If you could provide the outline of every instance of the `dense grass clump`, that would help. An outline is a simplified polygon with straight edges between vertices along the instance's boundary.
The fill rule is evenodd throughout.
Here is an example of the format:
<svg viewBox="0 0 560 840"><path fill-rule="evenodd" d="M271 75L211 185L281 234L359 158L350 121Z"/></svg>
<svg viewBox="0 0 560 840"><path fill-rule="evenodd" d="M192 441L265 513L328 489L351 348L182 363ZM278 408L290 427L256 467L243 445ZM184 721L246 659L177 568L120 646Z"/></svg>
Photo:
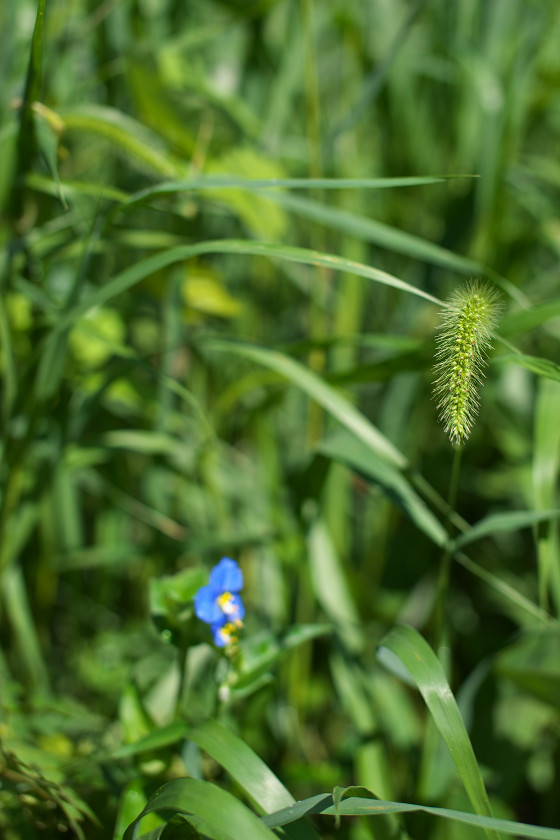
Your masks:
<svg viewBox="0 0 560 840"><path fill-rule="evenodd" d="M483 834L558 840L560 772L560 559L558 481L560 466L560 304L558 300L558 103L560 23L556 1L342 0L116 0L20 0L0 3L0 826L1 840L239 838L473 840ZM442 430L432 396L435 365ZM478 388L484 375L483 404L477 414Z"/></svg>

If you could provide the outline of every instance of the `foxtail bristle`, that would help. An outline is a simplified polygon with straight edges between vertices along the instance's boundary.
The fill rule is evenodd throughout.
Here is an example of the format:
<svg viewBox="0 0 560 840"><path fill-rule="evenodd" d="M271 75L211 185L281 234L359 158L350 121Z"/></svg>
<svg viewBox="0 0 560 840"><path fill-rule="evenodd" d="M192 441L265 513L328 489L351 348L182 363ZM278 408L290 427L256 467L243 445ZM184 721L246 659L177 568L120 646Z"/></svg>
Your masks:
<svg viewBox="0 0 560 840"><path fill-rule="evenodd" d="M452 443L459 445L467 439L472 428L479 406L478 386L482 384L483 372L491 345L491 338L500 313L499 295L491 286L475 281L454 292L445 305L436 340L437 345L434 388L441 422Z"/></svg>

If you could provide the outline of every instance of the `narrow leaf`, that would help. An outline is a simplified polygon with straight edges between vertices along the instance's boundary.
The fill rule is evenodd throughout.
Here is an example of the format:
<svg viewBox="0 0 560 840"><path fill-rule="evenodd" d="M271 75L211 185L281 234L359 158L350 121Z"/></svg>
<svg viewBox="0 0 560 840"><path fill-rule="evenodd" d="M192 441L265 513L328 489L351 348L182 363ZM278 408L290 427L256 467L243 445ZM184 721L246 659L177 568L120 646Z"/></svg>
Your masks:
<svg viewBox="0 0 560 840"><path fill-rule="evenodd" d="M444 546L447 541L447 531L416 492L399 469L385 459L379 457L359 440L343 432L329 438L319 446L319 451L327 456L343 463L380 487L388 498L400 507L411 520L438 546Z"/></svg>
<svg viewBox="0 0 560 840"><path fill-rule="evenodd" d="M458 255L434 243L381 222L344 210L327 206L322 203L308 198L281 193L268 193L267 197L294 214L375 244L382 248L399 253L464 274L485 274L484 266L474 261Z"/></svg>
<svg viewBox="0 0 560 840"><path fill-rule="evenodd" d="M560 382L560 366L547 359L519 353L513 353L494 358L496 362L511 362L520 366L536 374L558 382Z"/></svg>
<svg viewBox="0 0 560 840"><path fill-rule="evenodd" d="M276 372L303 390L372 450L385 460L399 468L404 468L408 465L405 456L360 412L346 399L317 375L293 359L276 351L250 345L221 340L210 340L208 346L223 352L233 353L252 360Z"/></svg>
<svg viewBox="0 0 560 840"><path fill-rule="evenodd" d="M475 541L499 532L509 532L532 526L540 522L560 516L560 510L555 509L540 511L514 511L492 514L484 518L474 525L465 533L461 535L452 543L451 550L455 551Z"/></svg>
<svg viewBox="0 0 560 840"><path fill-rule="evenodd" d="M75 323L77 319L94 307L102 305L131 288L147 277L169 266L202 254L217 253L226 253L262 256L311 265L323 265L339 271L358 275L426 299L440 306L441 301L429 294L387 273L369 266L339 257L303 248L278 245L271 243L236 240L213 240L192 245L180 246L150 257L137 263L116 276L109 282L84 299L60 319L57 327L60 332Z"/></svg>
<svg viewBox="0 0 560 840"><path fill-rule="evenodd" d="M290 805L295 802L294 798L269 768L243 740L217 721L210 721L190 733L190 738L224 768L231 775L250 797L253 802L264 814ZM304 821L292 827L288 834L294 840L312 840L316 835L311 826Z"/></svg>
<svg viewBox="0 0 560 840"><path fill-rule="evenodd" d="M390 813L421 812L468 825L494 833L499 831L504 834L536 840L560 840L560 829L548 827L544 827L444 808L397 802L392 802L368 798L349 797L338 804L338 813L345 815L373 816ZM320 794L297 802L295 805L269 815L263 821L271 828L282 826L307 814L336 814L337 808L330 794Z"/></svg>
<svg viewBox="0 0 560 840"><path fill-rule="evenodd" d="M500 334L506 338L512 338L527 332L554 319L560 318L560 301L556 300L529 308L511 313L504 317L500 325Z"/></svg>
<svg viewBox="0 0 560 840"><path fill-rule="evenodd" d="M380 647L381 656L384 648L391 652L405 665L423 697L435 723L449 750L473 807L478 815L491 817L492 812L484 784L465 725L438 658L423 637L411 627L403 626L394 627L382 641ZM487 831L488 838L496 838L495 832Z"/></svg>
<svg viewBox="0 0 560 840"><path fill-rule="evenodd" d="M170 781L157 790L138 817L130 824L125 832L123 840L135 840L141 818L152 812L191 815L201 818L205 824L205 833L216 840L240 840L240 838L251 838L251 840L273 840L276 836L258 817L230 793L208 782L190 778L183 778Z"/></svg>

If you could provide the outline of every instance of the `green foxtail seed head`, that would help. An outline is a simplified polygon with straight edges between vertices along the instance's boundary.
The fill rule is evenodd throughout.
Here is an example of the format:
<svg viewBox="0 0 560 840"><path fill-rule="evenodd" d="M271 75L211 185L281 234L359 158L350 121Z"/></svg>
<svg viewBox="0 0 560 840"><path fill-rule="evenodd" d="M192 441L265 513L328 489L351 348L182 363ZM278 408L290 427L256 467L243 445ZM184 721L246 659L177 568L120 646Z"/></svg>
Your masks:
<svg viewBox="0 0 560 840"><path fill-rule="evenodd" d="M435 372L437 377L434 383L434 391L442 424L452 443L459 445L468 439L479 406L478 385L482 384L483 372L488 352L491 348L491 338L500 313L499 295L491 286L475 281L454 292L446 303L436 339L437 346Z"/></svg>

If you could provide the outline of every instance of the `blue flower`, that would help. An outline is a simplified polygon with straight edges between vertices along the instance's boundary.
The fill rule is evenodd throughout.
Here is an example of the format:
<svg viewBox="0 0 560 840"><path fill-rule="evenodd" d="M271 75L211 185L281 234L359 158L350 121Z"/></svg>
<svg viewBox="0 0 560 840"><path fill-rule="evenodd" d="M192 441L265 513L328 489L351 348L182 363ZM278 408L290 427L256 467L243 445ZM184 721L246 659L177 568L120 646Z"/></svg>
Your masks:
<svg viewBox="0 0 560 840"><path fill-rule="evenodd" d="M243 587L243 575L237 563L231 558L223 557L217 565L211 571L208 585L201 587L197 592L194 598L194 610L198 618L210 625L213 635L214 643L220 647L225 647L236 642L238 629L242 627L245 611L243 603L239 593Z"/></svg>

